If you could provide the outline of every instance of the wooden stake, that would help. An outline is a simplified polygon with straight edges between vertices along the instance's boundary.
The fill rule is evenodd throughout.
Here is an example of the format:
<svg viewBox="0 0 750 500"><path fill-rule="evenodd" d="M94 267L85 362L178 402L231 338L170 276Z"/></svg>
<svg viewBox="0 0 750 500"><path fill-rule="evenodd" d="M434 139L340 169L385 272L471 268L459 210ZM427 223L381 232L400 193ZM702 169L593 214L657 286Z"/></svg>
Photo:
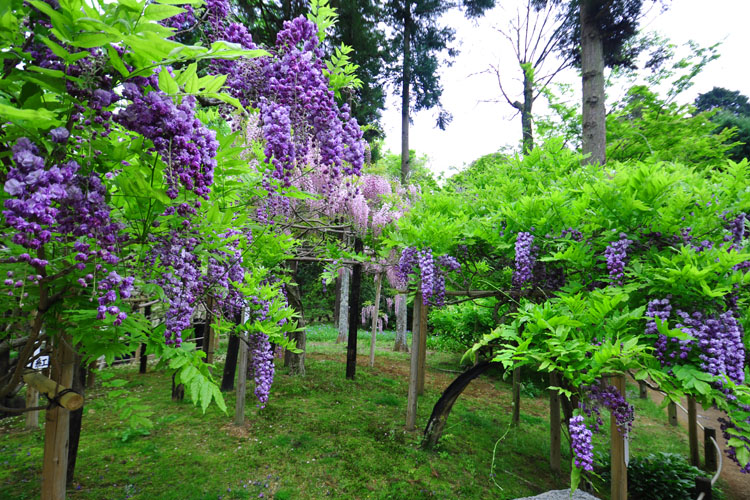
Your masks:
<svg viewBox="0 0 750 500"><path fill-rule="evenodd" d="M248 354L247 336L244 332L240 334L238 367L237 372L236 397L235 420L235 425L240 426L244 426L244 414L246 391Z"/></svg>
<svg viewBox="0 0 750 500"><path fill-rule="evenodd" d="M643 381L639 381L639 398L642 399L647 399L648 397L648 388L645 382Z"/></svg>
<svg viewBox="0 0 750 500"><path fill-rule="evenodd" d="M698 445L697 411L697 405L694 397L688 395L688 424L690 453L690 464L696 467L700 467L700 451Z"/></svg>
<svg viewBox="0 0 750 500"><path fill-rule="evenodd" d="M370 349L370 367L374 366L376 338L380 299L382 280L382 273L378 273L375 277L376 285L376 289L374 309L372 320L372 327Z"/></svg>
<svg viewBox="0 0 750 500"><path fill-rule="evenodd" d="M422 295L420 291L416 291L414 299L413 312L412 339L412 344L409 381L407 404L406 427L407 431L413 431L416 427L418 376L420 343L420 324L422 301Z"/></svg>
<svg viewBox="0 0 750 500"><path fill-rule="evenodd" d="M214 337L215 333L212 325L214 301L213 297L209 296L206 302L206 322L204 332L204 337L203 344L206 355L205 362L208 364L212 364L214 360Z"/></svg>
<svg viewBox="0 0 750 500"><path fill-rule="evenodd" d="M626 453L626 445L625 438L621 433L613 414L610 419L611 437L611 500L627 500L627 476ZM625 395L625 378L621 375L611 377L610 382L619 392L624 397Z"/></svg>
<svg viewBox="0 0 750 500"><path fill-rule="evenodd" d="M705 466L705 471L714 472L717 470L717 451L711 439L716 439L716 429L709 427L704 427L704 444Z"/></svg>
<svg viewBox="0 0 750 500"><path fill-rule="evenodd" d="M557 475L561 472L561 426L560 403L560 395L556 389L550 389L549 398L550 396L550 468L553 473ZM550 382L550 386L560 387L560 378L558 372L552 372L549 378Z"/></svg>
<svg viewBox="0 0 750 500"><path fill-rule="evenodd" d="M56 405L50 409L46 411L45 426L45 441L42 476L42 500L64 500L66 492L66 483L68 452L69 424L70 410L65 407ZM53 360L52 373L57 382L50 381L56 388L70 387L73 381L74 355L71 345L71 338L70 334L63 334L57 341L53 351ZM76 408L80 408L84 400L81 396L80 403ZM52 397L56 396L53 391Z"/></svg>
<svg viewBox="0 0 750 500"><path fill-rule="evenodd" d="M426 349L428 306L420 303L419 338L420 343L419 348L418 380L417 393L419 395L423 395L425 382L426 368Z"/></svg>
<svg viewBox="0 0 750 500"><path fill-rule="evenodd" d="M39 428L39 411L31 411L26 413L25 422L25 428L28 430L34 430ZM31 386L27 386L26 399L26 407L34 407L39 405L39 392Z"/></svg>
<svg viewBox="0 0 750 500"><path fill-rule="evenodd" d="M675 426L679 425L678 424L677 411L676 403L672 402L670 402L667 407L668 413L668 418L670 425Z"/></svg>
<svg viewBox="0 0 750 500"><path fill-rule="evenodd" d="M513 406L512 413L512 426L518 426L520 422L520 402L521 370L519 366L513 370L512 393Z"/></svg>

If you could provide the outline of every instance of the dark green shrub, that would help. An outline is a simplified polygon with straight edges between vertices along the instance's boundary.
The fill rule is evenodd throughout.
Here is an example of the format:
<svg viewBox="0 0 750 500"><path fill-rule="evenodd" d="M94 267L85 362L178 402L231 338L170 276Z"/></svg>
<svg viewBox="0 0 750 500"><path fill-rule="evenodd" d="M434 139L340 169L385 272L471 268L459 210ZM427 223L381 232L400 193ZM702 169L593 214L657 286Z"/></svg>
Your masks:
<svg viewBox="0 0 750 500"><path fill-rule="evenodd" d="M657 453L644 456L630 457L628 468L628 498L632 500L684 500L692 498L696 477L708 475L696 467L690 465L683 456L671 453ZM610 455L599 455L597 459L597 472L605 483L603 489L609 489L611 480L610 471ZM721 498L716 491L713 498Z"/></svg>
<svg viewBox="0 0 750 500"><path fill-rule="evenodd" d="M428 348L438 350L450 352L462 352L469 348L485 334L490 333L495 326L493 318L493 312L496 301L495 299L481 299L474 302L467 302L447 306L443 308L431 308L429 315L429 324L432 330L432 335L428 340Z"/></svg>

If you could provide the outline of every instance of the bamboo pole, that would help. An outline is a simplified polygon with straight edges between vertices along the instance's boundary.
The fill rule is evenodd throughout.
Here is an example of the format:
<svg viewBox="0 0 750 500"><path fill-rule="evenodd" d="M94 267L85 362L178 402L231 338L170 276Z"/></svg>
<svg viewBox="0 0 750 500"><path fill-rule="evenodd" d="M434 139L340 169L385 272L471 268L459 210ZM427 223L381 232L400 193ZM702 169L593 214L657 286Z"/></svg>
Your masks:
<svg viewBox="0 0 750 500"><path fill-rule="evenodd" d="M410 369L407 403L406 428L409 431L413 431L416 427L417 401L418 369L419 367L420 333L420 321L421 315L420 310L422 306L422 295L419 290L415 294L413 309L412 342Z"/></svg>
<svg viewBox="0 0 750 500"><path fill-rule="evenodd" d="M611 439L611 500L627 500L627 478L626 447L625 436L622 435L619 429L614 414L610 416ZM611 377L610 382L619 392L624 397L625 395L625 378L621 374Z"/></svg>
<svg viewBox="0 0 750 500"><path fill-rule="evenodd" d="M42 489L41 496L42 500L65 500L66 484L69 436L69 424L70 412L69 407L55 405L45 413L45 440L42 477ZM32 374L40 377L32 377L30 385L37 382L48 388L47 384L39 379L42 378L51 382L56 390L71 386L73 380L74 356L71 345L71 337L68 333L58 338L53 353L53 360L52 373L56 381L52 381L38 374ZM75 409L80 408L84 399L79 395L80 401ZM68 393L60 398L61 405L65 396L73 393ZM69 405L71 403L70 398L66 398ZM51 397L55 397L54 391Z"/></svg>
<svg viewBox="0 0 750 500"><path fill-rule="evenodd" d="M378 273L375 277L376 285L376 289L374 309L372 320L372 326L370 350L370 357L369 366L373 368L375 357L375 349L377 329L377 325L379 314L379 308L381 291L382 281L382 273Z"/></svg>

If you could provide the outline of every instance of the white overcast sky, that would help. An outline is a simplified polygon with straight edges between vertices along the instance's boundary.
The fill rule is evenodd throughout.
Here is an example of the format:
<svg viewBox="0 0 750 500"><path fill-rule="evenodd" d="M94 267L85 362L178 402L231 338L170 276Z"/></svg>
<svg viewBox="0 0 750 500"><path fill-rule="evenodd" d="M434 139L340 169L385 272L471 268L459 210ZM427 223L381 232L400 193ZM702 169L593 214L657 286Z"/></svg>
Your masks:
<svg viewBox="0 0 750 500"><path fill-rule="evenodd" d="M494 103L489 101L500 98L496 77L485 72L491 63L507 69L508 77L503 81L507 91L520 88L518 67L508 41L497 32L495 27L507 27L509 15L515 15L515 5L522 0L498 0L502 7L495 8L476 22L468 21L458 13L448 14L443 21L456 29L460 54L452 66L441 68L441 81L444 88L442 104L455 117L445 132L435 128L434 110L420 112L414 116L410 132L410 148L429 157L429 167L436 173L444 172L450 176L452 166L460 168L481 156L496 151L504 146L516 146L520 140L520 119L505 101ZM697 95L718 86L750 95L750 0L671 0L663 13L659 7L650 7L640 28L646 31L655 31L681 46L690 39L705 47L721 41L720 58L710 63L696 79L694 86L678 98L678 102L692 102ZM383 124L386 134L385 147L393 152L400 152L400 99L391 97L383 114ZM580 79L572 70L561 78L575 85L576 98L580 100Z"/></svg>

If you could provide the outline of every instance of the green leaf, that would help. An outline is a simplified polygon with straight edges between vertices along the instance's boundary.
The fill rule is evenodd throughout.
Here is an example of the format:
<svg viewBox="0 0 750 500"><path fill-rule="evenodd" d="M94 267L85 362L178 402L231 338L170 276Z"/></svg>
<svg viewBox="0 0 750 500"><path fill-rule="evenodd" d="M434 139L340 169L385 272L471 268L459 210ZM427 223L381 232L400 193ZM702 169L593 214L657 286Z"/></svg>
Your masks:
<svg viewBox="0 0 750 500"><path fill-rule="evenodd" d="M164 92L170 95L176 95L179 91L179 86L173 77L169 73L168 69L163 67L159 73L158 80L159 88Z"/></svg>
<svg viewBox="0 0 750 500"><path fill-rule="evenodd" d="M21 121L28 122L24 125L31 128L45 128L60 125L62 122L56 118L54 113L46 109L20 109L0 103L0 115L13 122Z"/></svg>
<svg viewBox="0 0 750 500"><path fill-rule="evenodd" d="M739 462L740 466L744 468L750 461L750 448L749 450L746 444L742 447L735 448L737 461Z"/></svg>
<svg viewBox="0 0 750 500"><path fill-rule="evenodd" d="M575 456L571 461L571 473L570 477L571 487L570 486L571 493L577 489L581 479L581 469L576 466L575 461Z"/></svg>
<svg viewBox="0 0 750 500"><path fill-rule="evenodd" d="M149 20L157 22L185 12L185 9L172 5L168 5L156 3L152 3L147 6L145 12L145 18ZM187 2L179 2L182 4L189 3Z"/></svg>

